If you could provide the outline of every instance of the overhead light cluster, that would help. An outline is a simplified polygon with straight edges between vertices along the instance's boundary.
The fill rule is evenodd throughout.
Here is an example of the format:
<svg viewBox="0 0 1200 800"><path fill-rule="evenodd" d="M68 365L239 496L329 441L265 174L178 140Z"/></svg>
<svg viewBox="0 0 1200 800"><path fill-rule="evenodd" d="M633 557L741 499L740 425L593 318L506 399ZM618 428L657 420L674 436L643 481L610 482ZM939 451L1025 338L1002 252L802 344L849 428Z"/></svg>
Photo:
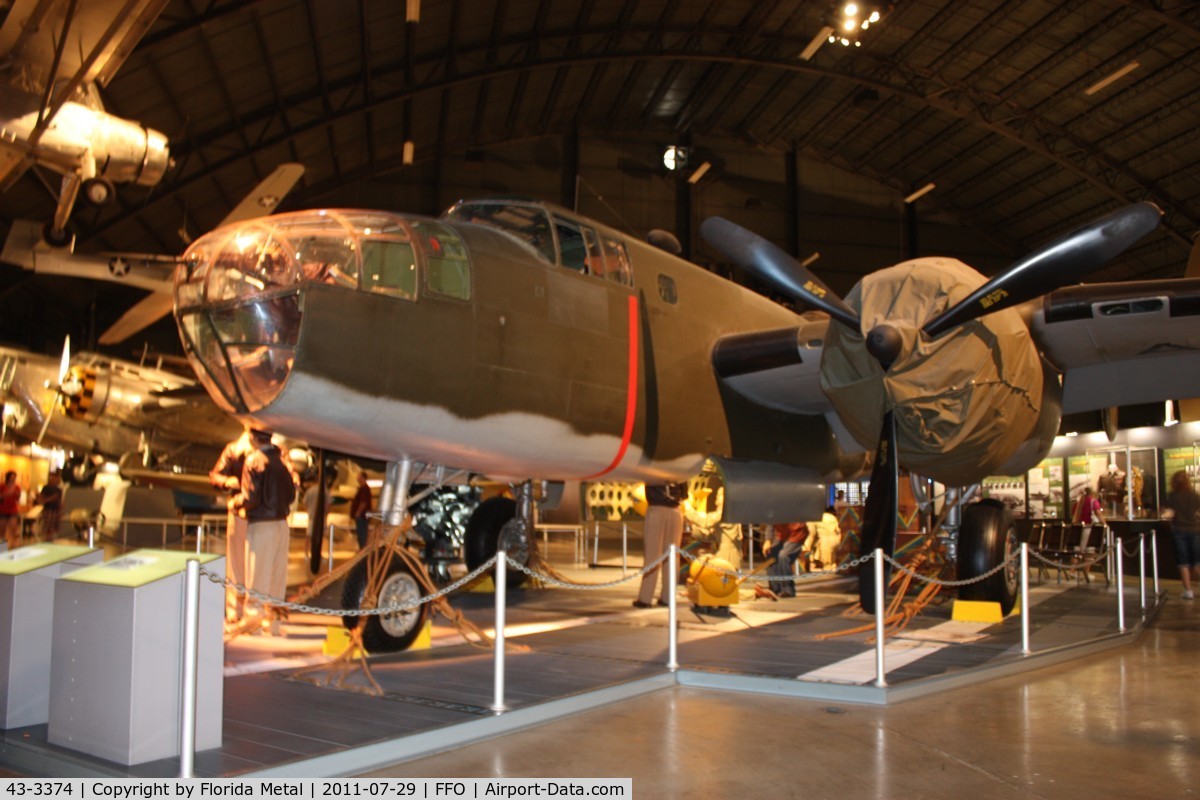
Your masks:
<svg viewBox="0 0 1200 800"><path fill-rule="evenodd" d="M831 6L825 15L822 26L816 33L806 47L798 55L798 59L809 61L825 43L834 44L839 43L844 46L861 46L861 37L893 8L894 3L860 2L853 0L844 0Z"/></svg>
<svg viewBox="0 0 1200 800"><path fill-rule="evenodd" d="M869 28L880 20L887 9L884 5L875 3L847 2L834 7L831 13L830 25L834 28L827 36L828 43L839 43L844 46L861 46L860 38Z"/></svg>
<svg viewBox="0 0 1200 800"><path fill-rule="evenodd" d="M673 171L686 167L688 163L688 148L674 145L670 145L665 148L663 152L662 159L664 165L668 170Z"/></svg>

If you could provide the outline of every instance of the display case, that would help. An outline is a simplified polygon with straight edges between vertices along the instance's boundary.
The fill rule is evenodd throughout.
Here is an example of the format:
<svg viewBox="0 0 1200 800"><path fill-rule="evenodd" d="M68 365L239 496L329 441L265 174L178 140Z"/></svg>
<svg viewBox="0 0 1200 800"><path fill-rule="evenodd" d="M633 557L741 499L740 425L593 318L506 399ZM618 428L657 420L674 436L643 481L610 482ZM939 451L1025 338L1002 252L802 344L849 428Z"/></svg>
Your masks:
<svg viewBox="0 0 1200 800"><path fill-rule="evenodd" d="M127 765L179 755L183 645L184 572L187 560L198 559L208 572L224 576L225 560L215 555L161 550L136 550L119 559L75 571L60 578L55 585L51 690L48 736L50 743ZM220 747L222 731L224 586L201 579L197 679L196 750Z"/></svg>
<svg viewBox="0 0 1200 800"><path fill-rule="evenodd" d="M103 552L83 546L48 544L32 545L0 553L0 727L7 729L47 723L50 695L51 643L55 580L64 572L101 561Z"/></svg>
<svg viewBox="0 0 1200 800"><path fill-rule="evenodd" d="M1083 482L1073 481L1072 498L1077 499L1076 487L1091 486L1103 507L1107 519L1114 520L1152 519L1159 517L1158 449L1151 447L1122 447L1091 450L1086 452L1086 477Z"/></svg>

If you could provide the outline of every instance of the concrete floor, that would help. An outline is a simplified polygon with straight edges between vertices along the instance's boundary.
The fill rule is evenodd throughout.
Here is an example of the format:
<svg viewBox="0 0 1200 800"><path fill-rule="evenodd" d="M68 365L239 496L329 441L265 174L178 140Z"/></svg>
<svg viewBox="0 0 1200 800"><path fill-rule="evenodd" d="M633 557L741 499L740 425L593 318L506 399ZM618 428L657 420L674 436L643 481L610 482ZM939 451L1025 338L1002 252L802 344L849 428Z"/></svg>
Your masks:
<svg viewBox="0 0 1200 800"><path fill-rule="evenodd" d="M888 707L844 705L677 687L514 734L370 773L371 777L632 777L635 797L696 799L721 797L816 798L1019 798L1200 797L1200 601L1180 601L1177 581L1162 584L1171 597L1151 628L1136 643L1092 657Z"/></svg>

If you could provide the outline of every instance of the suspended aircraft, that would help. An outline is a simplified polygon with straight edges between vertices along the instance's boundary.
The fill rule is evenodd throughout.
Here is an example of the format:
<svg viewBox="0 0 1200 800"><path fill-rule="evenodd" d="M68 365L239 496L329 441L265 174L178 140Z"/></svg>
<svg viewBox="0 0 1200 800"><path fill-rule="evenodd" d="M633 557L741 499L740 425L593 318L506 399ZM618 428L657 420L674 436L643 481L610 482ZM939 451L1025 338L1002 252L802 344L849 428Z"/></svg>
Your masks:
<svg viewBox="0 0 1200 800"><path fill-rule="evenodd" d="M76 253L73 247L52 247L45 241L38 223L27 220L14 220L6 237L0 260L38 273L116 282L147 291L148 295L132 307L98 338L101 345L118 344L170 313L173 300L172 291L174 271L179 255L116 253ZM278 166L252 189L220 222L222 226L272 213L304 174L304 166L297 163L285 163Z"/></svg>
<svg viewBox="0 0 1200 800"><path fill-rule="evenodd" d="M166 135L136 122L106 113L100 94L165 6L168 0L12 0L0 27L0 53L4 56L0 90L0 189L7 190L31 167L44 167L63 176L53 219L44 224L43 239L55 246L66 246L73 240L67 222L79 194L92 205L108 205L115 197L114 183L131 183L149 187L157 184L171 164Z"/></svg>
<svg viewBox="0 0 1200 800"><path fill-rule="evenodd" d="M459 468L518 483L516 499L494 498L480 504L467 523L467 566L483 563L501 545L513 558L527 557L537 485L570 479L663 482L688 479L712 459L724 481L726 521L763 522L818 518L826 503L828 482L863 474L875 449L862 547L894 548L897 471L901 467L956 487L1025 469L1039 462L1051 445L1062 412L1200 394L1200 281L1173 281L1069 287L1156 227L1161 213L1145 203L1118 210L1048 245L990 280L955 259L918 258L869 275L843 301L781 249L726 220L707 220L701 231L716 248L812 310L800 314L651 245L547 203L495 198L459 202L438 219L384 212L328 209L282 214L218 229L191 245L176 272L175 312L188 358L216 403L234 415L311 444L389 463L380 506L389 525L402 522L414 476L431 465ZM984 501L965 513L958 536L959 577L982 576L1015 547L1015 530L1003 507ZM1011 608L1017 584L1014 569L967 590ZM409 642L422 612L405 612L386 626L400 648ZM415 590L411 577L396 563L382 593L393 597ZM871 583L860 586L864 607L871 609Z"/></svg>

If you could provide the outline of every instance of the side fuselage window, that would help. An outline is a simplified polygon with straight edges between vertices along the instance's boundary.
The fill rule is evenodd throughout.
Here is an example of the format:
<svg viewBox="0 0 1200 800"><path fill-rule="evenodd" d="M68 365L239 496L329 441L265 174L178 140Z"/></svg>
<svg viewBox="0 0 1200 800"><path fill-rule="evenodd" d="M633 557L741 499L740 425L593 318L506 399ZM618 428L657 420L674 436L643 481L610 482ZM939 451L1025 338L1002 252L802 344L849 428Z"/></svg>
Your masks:
<svg viewBox="0 0 1200 800"><path fill-rule="evenodd" d="M563 266L578 272L587 272L587 251L585 246L584 237L579 226L573 223L561 220L556 220L556 231L558 239L560 254L560 262Z"/></svg>
<svg viewBox="0 0 1200 800"><path fill-rule="evenodd" d="M628 255L624 244L618 240L605 237L603 245L606 267L605 278L625 286L632 285L631 267Z"/></svg>
<svg viewBox="0 0 1200 800"><path fill-rule="evenodd" d="M672 278L663 274L659 274L657 282L660 298L665 302L673 305L678 302L678 298L676 284Z"/></svg>

